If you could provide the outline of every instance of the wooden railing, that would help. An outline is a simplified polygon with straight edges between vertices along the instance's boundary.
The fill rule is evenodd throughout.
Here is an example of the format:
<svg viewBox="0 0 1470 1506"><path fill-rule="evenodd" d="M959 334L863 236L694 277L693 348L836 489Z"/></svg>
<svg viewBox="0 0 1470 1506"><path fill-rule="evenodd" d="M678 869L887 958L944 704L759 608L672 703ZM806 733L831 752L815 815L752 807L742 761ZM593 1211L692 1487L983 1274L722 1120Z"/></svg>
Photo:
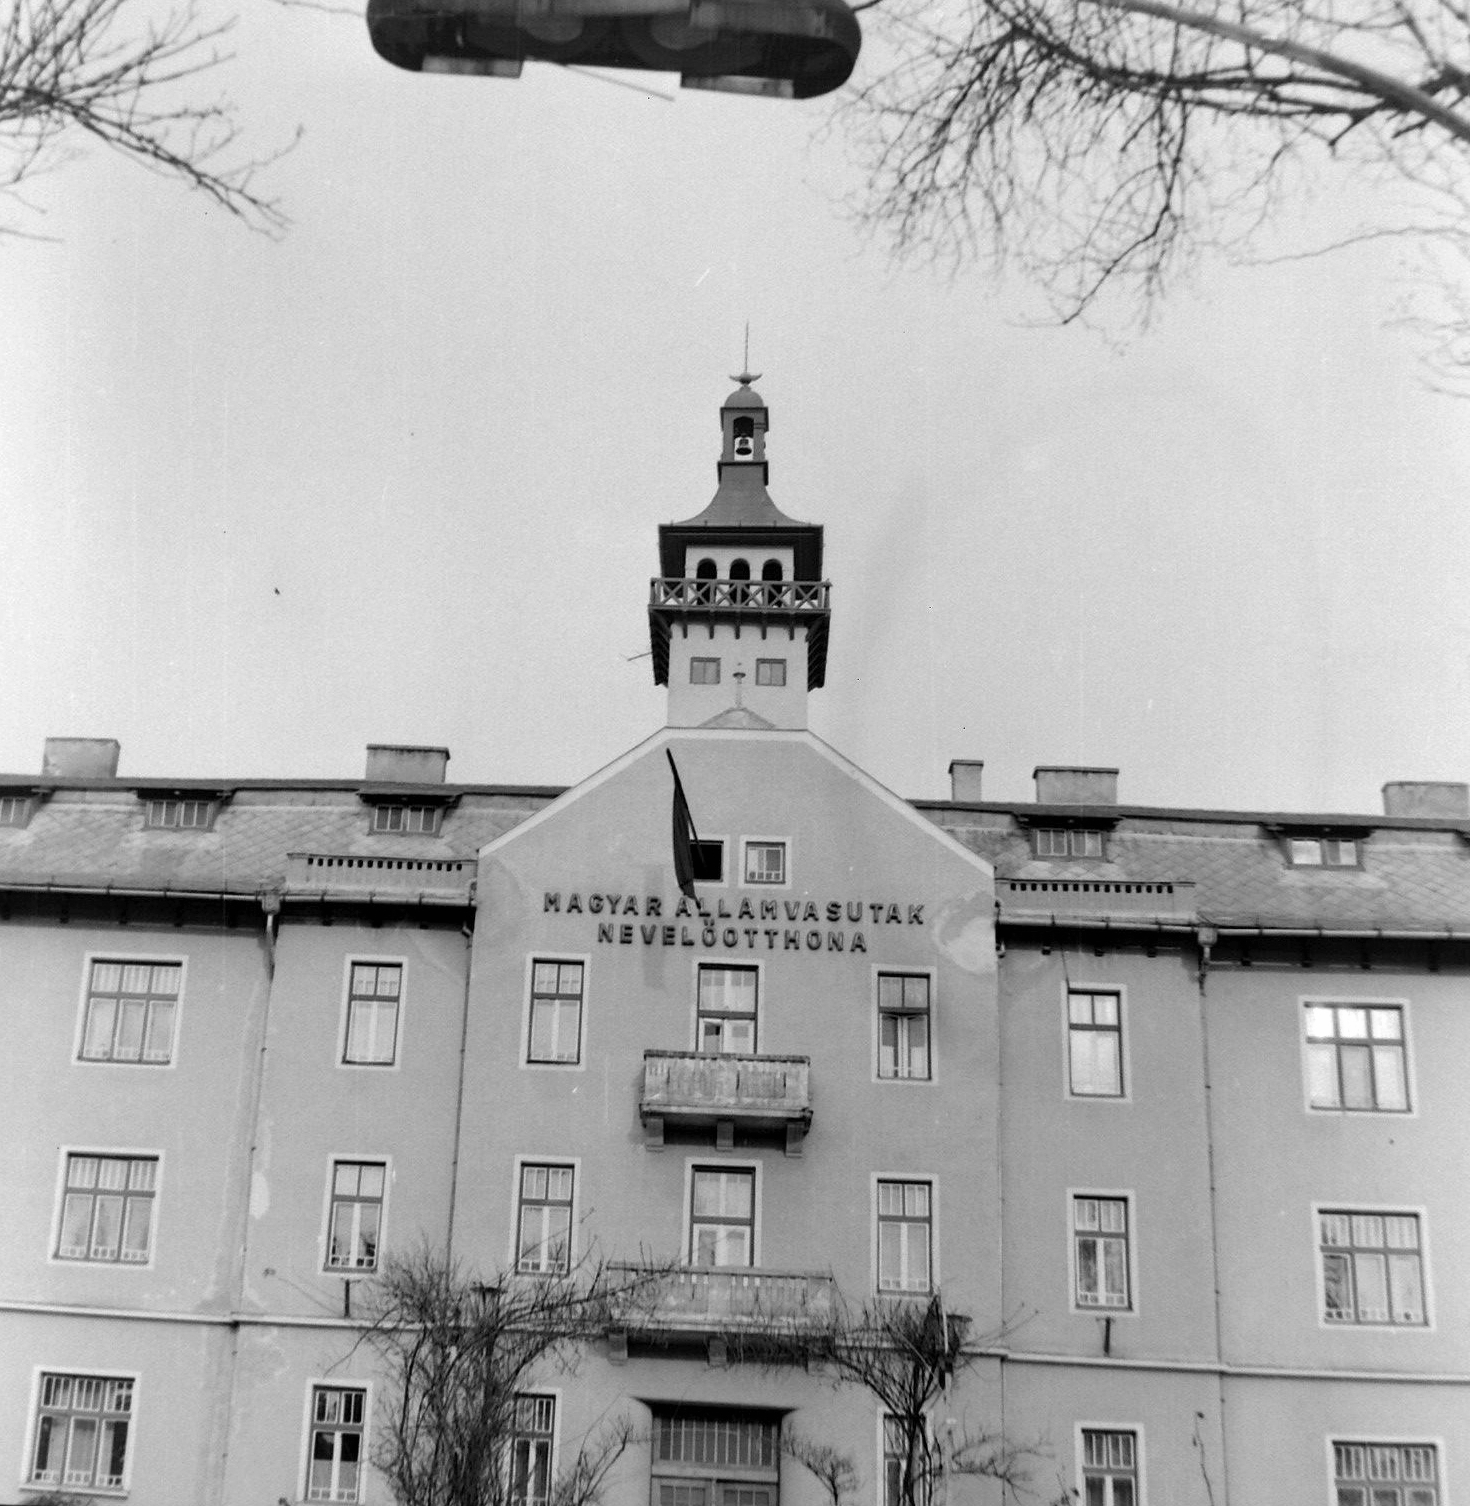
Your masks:
<svg viewBox="0 0 1470 1506"><path fill-rule="evenodd" d="M650 605L655 608L680 609L711 609L824 613L829 611L830 582L769 581L716 579L654 578L651 583Z"/></svg>

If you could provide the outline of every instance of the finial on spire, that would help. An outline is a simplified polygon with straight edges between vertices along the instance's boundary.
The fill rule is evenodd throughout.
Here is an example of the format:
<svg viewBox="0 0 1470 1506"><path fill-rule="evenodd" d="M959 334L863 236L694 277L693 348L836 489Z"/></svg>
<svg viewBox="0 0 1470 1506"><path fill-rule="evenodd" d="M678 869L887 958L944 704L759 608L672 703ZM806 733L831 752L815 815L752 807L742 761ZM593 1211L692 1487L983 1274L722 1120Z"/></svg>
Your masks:
<svg viewBox="0 0 1470 1506"><path fill-rule="evenodd" d="M746 320L744 334L744 362L742 374L736 375L732 374L731 379L747 387L760 378L761 373L751 373L749 359L749 321Z"/></svg>

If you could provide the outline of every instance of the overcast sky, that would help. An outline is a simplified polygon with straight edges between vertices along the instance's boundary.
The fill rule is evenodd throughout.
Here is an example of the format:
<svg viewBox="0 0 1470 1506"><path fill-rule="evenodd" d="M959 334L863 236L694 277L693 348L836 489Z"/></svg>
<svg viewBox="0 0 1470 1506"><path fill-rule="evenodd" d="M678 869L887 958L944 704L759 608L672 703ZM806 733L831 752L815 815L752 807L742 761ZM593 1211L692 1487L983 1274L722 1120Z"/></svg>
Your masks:
<svg viewBox="0 0 1470 1506"><path fill-rule="evenodd" d="M0 242L0 620L6 651L0 769L37 772L46 735L118 737L123 775L357 777L371 741L448 745L458 782L575 783L663 724L647 653L646 603L659 523L697 513L714 493L719 406L740 366L744 322L770 414L771 493L784 512L825 525L833 614L827 688L813 695L813 729L903 796L944 796L950 758L984 758L990 796L1028 799L1036 763L1116 764L1127 803L1373 812L1385 779L1470 779L1469 405L1425 389L1411 338L1388 325L1399 289L1393 247L1261 268L1204 266L1149 330L1119 346L1084 328L1032 328L1035 296L977 273L898 264L843 211L860 175L830 106L638 91L532 64L519 82L410 76L377 60L359 21L253 3L237 29L227 82L261 147L306 132L269 180L295 221L279 242L251 234L175 186L94 149L34 186L24 228L57 238ZM1303 209L1306 232L1352 211L1324 199Z"/></svg>

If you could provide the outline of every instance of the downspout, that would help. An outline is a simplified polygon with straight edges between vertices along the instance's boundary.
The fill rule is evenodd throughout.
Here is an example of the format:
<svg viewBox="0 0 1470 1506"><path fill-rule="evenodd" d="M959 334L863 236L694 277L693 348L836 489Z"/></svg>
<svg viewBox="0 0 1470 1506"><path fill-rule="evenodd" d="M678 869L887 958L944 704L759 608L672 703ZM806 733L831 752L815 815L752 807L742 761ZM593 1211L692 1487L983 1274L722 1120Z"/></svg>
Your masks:
<svg viewBox="0 0 1470 1506"><path fill-rule="evenodd" d="M462 925L461 932L465 940L465 961L457 1087L451 1158L451 1183L449 1192L446 1234L446 1257L452 1257L457 1196L467 1057L467 1039L471 992L472 963L473 959L475 887L472 883L469 896L471 908L470 919Z"/></svg>

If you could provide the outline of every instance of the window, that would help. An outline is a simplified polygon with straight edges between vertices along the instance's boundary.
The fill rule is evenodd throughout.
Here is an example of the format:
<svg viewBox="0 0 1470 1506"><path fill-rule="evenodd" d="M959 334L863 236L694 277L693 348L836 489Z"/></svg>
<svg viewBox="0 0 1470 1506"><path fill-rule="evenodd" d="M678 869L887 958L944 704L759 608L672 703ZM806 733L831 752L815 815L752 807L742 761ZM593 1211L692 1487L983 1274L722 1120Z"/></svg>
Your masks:
<svg viewBox="0 0 1470 1506"><path fill-rule="evenodd" d="M879 1180L877 1184L878 1285L879 1292L929 1292L932 1288L931 1261L932 1239L932 1187L928 1181Z"/></svg>
<svg viewBox="0 0 1470 1506"><path fill-rule="evenodd" d="M149 829L190 830L208 830L212 825L216 802L210 799L163 798L147 800L146 825Z"/></svg>
<svg viewBox="0 0 1470 1506"><path fill-rule="evenodd" d="M166 1065L171 1059L183 967L177 963L115 960L97 960L91 964L80 1055L82 1060Z"/></svg>
<svg viewBox="0 0 1470 1506"><path fill-rule="evenodd" d="M1306 1048L1310 1103L1312 1108L1369 1111L1408 1111L1408 1101L1403 1010L1398 1006L1318 1003L1306 1004Z"/></svg>
<svg viewBox="0 0 1470 1506"><path fill-rule="evenodd" d="M386 1174L385 1162L333 1161L326 1268L330 1270L369 1271L376 1269L382 1220Z"/></svg>
<svg viewBox="0 0 1470 1506"><path fill-rule="evenodd" d="M366 1394L365 1389L350 1387L314 1386L312 1392L310 1455L306 1491L307 1501L341 1502L354 1503L361 1499L362 1467L364 1456Z"/></svg>
<svg viewBox="0 0 1470 1506"><path fill-rule="evenodd" d="M753 1054L756 1050L758 971L752 967L700 965L698 977L697 1049L703 1053L730 1054Z"/></svg>
<svg viewBox="0 0 1470 1506"><path fill-rule="evenodd" d="M1287 838L1285 844L1288 860L1292 866L1317 867L1356 867L1360 865L1359 847L1357 840L1315 836L1305 837L1293 836Z"/></svg>
<svg viewBox="0 0 1470 1506"><path fill-rule="evenodd" d="M1329 1210L1319 1212L1319 1237L1323 1284L1323 1319L1330 1324L1422 1326L1427 1323L1420 1221L1416 1214L1370 1211Z"/></svg>
<svg viewBox="0 0 1470 1506"><path fill-rule="evenodd" d="M690 683L697 685L714 685L720 683L720 662L719 658L703 657L693 657L690 662Z"/></svg>
<svg viewBox="0 0 1470 1506"><path fill-rule="evenodd" d="M436 805L378 804L373 807L371 829L374 834L438 835L441 823L442 808Z"/></svg>
<svg viewBox="0 0 1470 1506"><path fill-rule="evenodd" d="M781 885L786 882L786 843L775 841L748 841L745 845L745 884L758 884Z"/></svg>
<svg viewBox="0 0 1470 1506"><path fill-rule="evenodd" d="M1068 989L1068 1031L1069 1090L1073 1095L1091 1097L1121 1097L1123 1093L1121 1010L1121 996L1115 992Z"/></svg>
<svg viewBox="0 0 1470 1506"><path fill-rule="evenodd" d="M1120 1311L1131 1309L1130 1283L1129 1214L1127 1198L1080 1195L1072 1198L1075 1277L1075 1303L1078 1308Z"/></svg>
<svg viewBox="0 0 1470 1506"><path fill-rule="evenodd" d="M1335 1506L1439 1506L1440 1498L1436 1447L1428 1444L1389 1444L1362 1442L1333 1442Z"/></svg>
<svg viewBox="0 0 1470 1506"><path fill-rule="evenodd" d="M883 1506L904 1506L911 1500L921 1506L926 1506L933 1496L931 1487L935 1462L931 1454L931 1445L926 1437L911 1437L902 1417L891 1414L883 1414ZM907 1498L904 1490L906 1465L912 1488Z"/></svg>
<svg viewBox="0 0 1470 1506"><path fill-rule="evenodd" d="M930 1075L930 978L924 974L880 973L877 980L878 1000L878 1076L882 1079L928 1079Z"/></svg>
<svg viewBox="0 0 1470 1506"><path fill-rule="evenodd" d="M778 1506L780 1445L779 1417L730 1409L701 1411L654 1408L652 1506Z"/></svg>
<svg viewBox="0 0 1470 1506"><path fill-rule="evenodd" d="M133 1379L42 1372L29 1481L33 1485L119 1490L124 1485L134 1383Z"/></svg>
<svg viewBox="0 0 1470 1506"><path fill-rule="evenodd" d="M0 827L26 827L30 817L32 801L31 797L26 795L0 795Z"/></svg>
<svg viewBox="0 0 1470 1506"><path fill-rule="evenodd" d="M1137 1506L1138 1494L1137 1436L1133 1431L1084 1428L1082 1432L1082 1506Z"/></svg>
<svg viewBox="0 0 1470 1506"><path fill-rule="evenodd" d="M520 1171L516 1268L518 1272L536 1274L566 1274L570 1269L574 1169L571 1165L523 1164Z"/></svg>
<svg viewBox="0 0 1470 1506"><path fill-rule="evenodd" d="M1095 830L1041 827L1033 830L1034 855L1039 858L1086 858L1101 859L1105 856L1103 831Z"/></svg>
<svg viewBox="0 0 1470 1506"><path fill-rule="evenodd" d="M728 1170L710 1167L693 1167L690 1212L690 1261L692 1265L706 1267L750 1267L754 1262L755 1173L753 1169Z"/></svg>
<svg viewBox="0 0 1470 1506"><path fill-rule="evenodd" d="M721 883L724 878L724 842L720 840L697 840L690 843L693 868L693 877L696 882Z"/></svg>
<svg viewBox="0 0 1470 1506"><path fill-rule="evenodd" d="M761 686L783 687L787 684L786 673L786 661L782 659L756 659L755 684ZM775 579L780 580L778 564Z"/></svg>
<svg viewBox="0 0 1470 1506"><path fill-rule="evenodd" d="M396 1054L396 1038L403 969L400 963L373 963L351 962L343 1063L351 1065L393 1065Z"/></svg>
<svg viewBox="0 0 1470 1506"><path fill-rule="evenodd" d="M513 1506L545 1506L551 1497L552 1467L556 1401L554 1396L537 1394L518 1394L515 1399L514 1424L511 1443L509 1499Z"/></svg>
<svg viewBox="0 0 1470 1506"><path fill-rule="evenodd" d="M584 977L583 962L535 959L533 963L527 1059L534 1064L579 1064Z"/></svg>
<svg viewBox="0 0 1470 1506"><path fill-rule="evenodd" d="M69 1154L66 1159L66 1177L57 1254L60 1259L104 1263L143 1264L149 1260L158 1158L81 1154Z"/></svg>

